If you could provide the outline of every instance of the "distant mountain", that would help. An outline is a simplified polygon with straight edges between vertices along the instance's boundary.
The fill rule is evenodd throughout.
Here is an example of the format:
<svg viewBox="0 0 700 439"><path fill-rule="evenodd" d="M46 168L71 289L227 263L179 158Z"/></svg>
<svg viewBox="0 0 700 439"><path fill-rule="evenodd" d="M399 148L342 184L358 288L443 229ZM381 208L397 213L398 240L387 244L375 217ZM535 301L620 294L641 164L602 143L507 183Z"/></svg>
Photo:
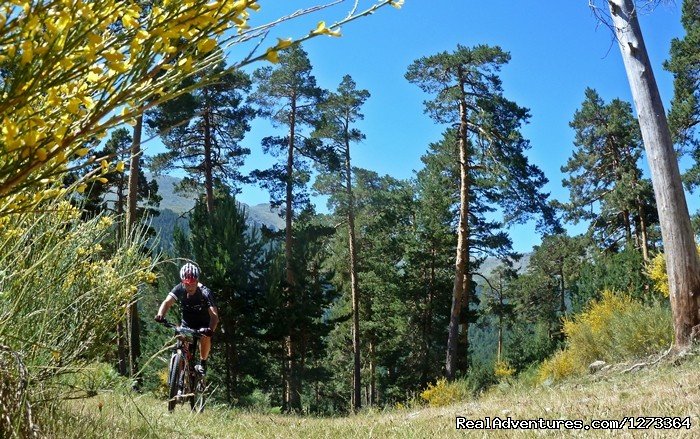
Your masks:
<svg viewBox="0 0 700 439"><path fill-rule="evenodd" d="M180 228L189 231L189 213L195 205L197 194L175 193L175 187L180 183L181 179L168 175L153 176L147 173L147 178L156 180L158 187L158 193L162 198L159 208L160 215L152 218L151 223L154 228L159 234L162 248L167 249L172 248L173 233L176 225ZM239 202L239 206L245 209L248 223L258 227L265 226L273 230L279 230L284 228L284 221L275 210L271 209L268 203L264 203L252 206Z"/></svg>
<svg viewBox="0 0 700 439"><path fill-rule="evenodd" d="M480 267L478 272L484 276L489 277L494 270L503 263L499 259L492 257L487 257ZM531 253L525 253L518 262L514 263L514 267L519 273L523 273L529 265ZM479 279L474 279L478 282L479 282Z"/></svg>
<svg viewBox="0 0 700 439"><path fill-rule="evenodd" d="M160 205L160 210L170 210L176 214L181 215L191 210L194 206L197 194L184 194L175 192L175 187L181 182L180 178L167 175L154 176L147 174L148 179L154 178L158 184L159 190L159 194L162 198ZM264 225L274 230L279 230L284 228L284 221L278 214L276 210L271 209L268 203L259 204L252 206L239 202L239 206L243 207L247 214L249 222L259 226Z"/></svg>

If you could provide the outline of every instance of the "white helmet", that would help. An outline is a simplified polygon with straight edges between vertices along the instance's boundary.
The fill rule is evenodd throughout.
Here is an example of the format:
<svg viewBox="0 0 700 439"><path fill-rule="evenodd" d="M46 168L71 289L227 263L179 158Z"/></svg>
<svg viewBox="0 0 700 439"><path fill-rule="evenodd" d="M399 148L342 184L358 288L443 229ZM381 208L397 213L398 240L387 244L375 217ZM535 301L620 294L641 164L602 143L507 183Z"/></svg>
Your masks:
<svg viewBox="0 0 700 439"><path fill-rule="evenodd" d="M184 265L182 267L180 271L180 279L183 281L196 281L200 275L200 271L198 267L194 264L188 262Z"/></svg>

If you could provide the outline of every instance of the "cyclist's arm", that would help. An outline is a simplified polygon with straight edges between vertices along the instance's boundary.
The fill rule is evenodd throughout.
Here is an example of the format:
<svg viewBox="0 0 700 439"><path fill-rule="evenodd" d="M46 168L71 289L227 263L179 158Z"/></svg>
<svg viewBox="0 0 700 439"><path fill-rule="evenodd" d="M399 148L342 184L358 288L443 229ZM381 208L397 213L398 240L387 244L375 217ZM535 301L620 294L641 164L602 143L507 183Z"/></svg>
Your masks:
<svg viewBox="0 0 700 439"><path fill-rule="evenodd" d="M218 314L218 310L216 306L210 306L208 309L210 320L209 326L212 331L215 331L218 325L219 318Z"/></svg>
<svg viewBox="0 0 700 439"><path fill-rule="evenodd" d="M164 317L167 313L172 305L176 302L176 298L172 295L169 294L160 306L158 311L157 316Z"/></svg>

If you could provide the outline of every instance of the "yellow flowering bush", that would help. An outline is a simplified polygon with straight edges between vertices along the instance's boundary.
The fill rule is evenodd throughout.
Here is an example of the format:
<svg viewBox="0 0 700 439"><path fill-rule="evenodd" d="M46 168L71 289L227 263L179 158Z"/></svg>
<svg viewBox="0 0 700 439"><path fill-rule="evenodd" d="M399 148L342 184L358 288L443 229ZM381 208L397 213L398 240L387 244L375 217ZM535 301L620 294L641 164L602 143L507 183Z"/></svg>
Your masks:
<svg viewBox="0 0 700 439"><path fill-rule="evenodd" d="M652 282L653 289L667 299L670 293L669 294L668 275L666 269L665 255L663 253L659 253L649 261L645 268L645 272ZM700 256L700 245L697 248L698 255Z"/></svg>
<svg viewBox="0 0 700 439"><path fill-rule="evenodd" d="M21 353L32 375L32 381L45 381L83 362L100 357L113 346L114 331L118 321L124 318L127 306L134 298L134 294L152 272L155 264L140 251L146 240L144 231L135 234L131 240L120 243L110 241L111 231L103 226L109 222L100 216L86 222L81 219L79 211L66 202L45 205L42 213L11 215L7 226L0 231L0 265L3 271L0 277L0 339L14 351ZM109 253L100 247L110 248Z"/></svg>
<svg viewBox="0 0 700 439"><path fill-rule="evenodd" d="M456 403L467 399L471 396L465 387L458 382L449 382L443 378L438 380L435 384L429 384L426 390L425 390L420 394L421 398L427 402L431 407L440 407Z"/></svg>
<svg viewBox="0 0 700 439"><path fill-rule="evenodd" d="M611 291L604 291L601 300L591 303L584 312L564 320L564 331L566 338L567 348L542 364L539 371L540 382L549 378L556 380L585 372L589 364L597 360L609 362L622 361L655 353L669 346L672 341L673 333L670 309L664 304L645 305L633 299L628 295Z"/></svg>
<svg viewBox="0 0 700 439"><path fill-rule="evenodd" d="M540 366L538 372L538 382L546 382L547 380L558 381L576 375L582 375L585 371L585 367L581 361L580 362L570 350L563 350L558 352L549 359L545 360Z"/></svg>
<svg viewBox="0 0 700 439"><path fill-rule="evenodd" d="M516 372L514 368L507 363L509 362L502 360L495 362L494 369L494 373L495 377L501 380L510 378Z"/></svg>
<svg viewBox="0 0 700 439"><path fill-rule="evenodd" d="M108 129L124 123L131 123L147 109L187 91L178 87L186 78L196 75L221 62L225 54L216 47L225 41L230 45L263 35L274 23L250 29L250 14L260 8L256 0L161 0L144 9L134 0L13 0L0 5L0 135L0 216L30 210L43 200L57 198L73 190L86 190L85 180L98 179L111 170L123 170L124 164L111 165L107 159L90 156L90 141L104 137ZM86 156L88 164L99 161L102 166L68 189L56 184L58 177L76 163L75 159ZM329 26L320 25L298 41L321 35L339 35L340 25L373 12L384 5L401 6L401 1L382 0L361 13L354 10L348 17ZM274 62L278 51L293 43L292 39L281 39L261 55L250 54L233 67L264 59Z"/></svg>

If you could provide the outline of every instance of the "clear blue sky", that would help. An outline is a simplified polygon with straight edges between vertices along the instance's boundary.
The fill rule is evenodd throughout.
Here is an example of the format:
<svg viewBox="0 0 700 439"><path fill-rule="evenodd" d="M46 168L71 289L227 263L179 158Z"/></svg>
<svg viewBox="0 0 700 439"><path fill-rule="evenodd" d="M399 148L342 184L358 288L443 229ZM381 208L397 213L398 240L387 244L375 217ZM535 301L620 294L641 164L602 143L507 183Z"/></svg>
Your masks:
<svg viewBox="0 0 700 439"><path fill-rule="evenodd" d="M423 102L427 97L414 85L407 82L404 77L408 65L416 59L443 51L453 51L458 44L469 46L480 44L498 45L511 54L511 62L502 69L503 88L507 97L530 109L532 117L523 132L533 145L528 154L531 162L539 166L550 180L546 188L555 199L568 200L568 192L561 186L562 174L560 169L572 152L573 133L568 124L583 100L585 87L595 88L606 101L618 97L632 102L629 88L617 45L607 27L600 25L590 11L587 0L544 0L528 1L506 0L406 0L401 10L388 7L343 27L342 38L318 37L305 43L319 86L335 90L343 75L350 74L360 87L369 90L371 95L364 108L365 120L359 124L367 139L354 147L353 157L354 165L399 178L411 178L421 166L420 158L429 143L440 139L444 126L435 125L423 112ZM667 107L672 95L672 77L661 66L668 57L671 38L684 35L680 20L680 4L670 3L642 16L641 25L662 97ZM344 15L354 2L347 0L340 5L281 25L270 34L268 47L276 42L275 37L297 37L304 34L322 20L331 23ZM246 170L270 166L272 159L262 154L258 141L266 135L280 134L266 121L256 121L244 144L253 151L245 166ZM318 3L314 1L259 0L262 10L251 17L251 26ZM516 251L528 251L540 241L531 225L512 227L510 231ZM268 202L268 194L250 186L238 198L249 204ZM242 47L232 49L228 59L239 59L247 53ZM360 0L360 6L372 4L373 0ZM689 199L692 211L698 205Z"/></svg>

